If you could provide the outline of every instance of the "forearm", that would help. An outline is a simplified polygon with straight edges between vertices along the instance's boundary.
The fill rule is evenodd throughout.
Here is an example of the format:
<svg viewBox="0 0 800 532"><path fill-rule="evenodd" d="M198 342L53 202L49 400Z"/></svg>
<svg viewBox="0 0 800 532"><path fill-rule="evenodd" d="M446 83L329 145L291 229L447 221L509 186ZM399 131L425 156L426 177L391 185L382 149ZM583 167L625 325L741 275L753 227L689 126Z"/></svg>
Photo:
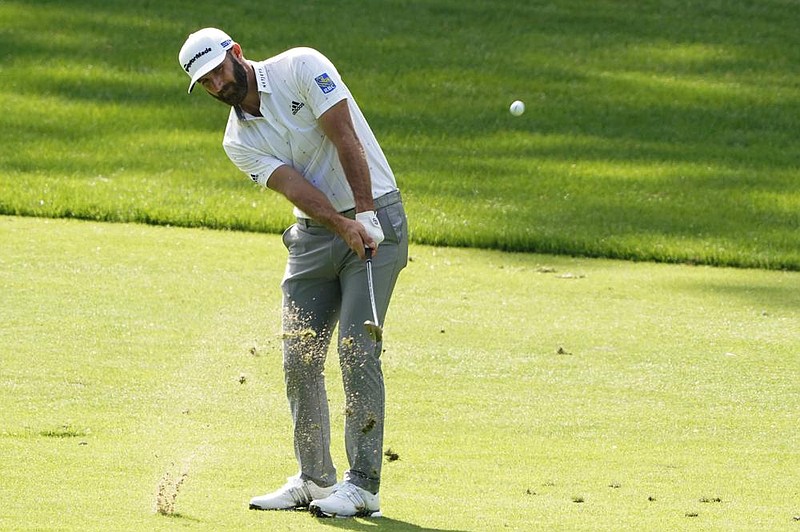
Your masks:
<svg viewBox="0 0 800 532"><path fill-rule="evenodd" d="M337 147L339 159L354 197L356 212L373 211L374 207L371 182L369 168L363 148L358 138L354 135L349 141Z"/></svg>
<svg viewBox="0 0 800 532"><path fill-rule="evenodd" d="M347 244L360 258L364 259L366 247L376 247L373 241L362 224L339 213L324 194L311 184L298 172L287 164L275 170L266 183L269 188L282 194L293 204L313 219L341 237Z"/></svg>
<svg viewBox="0 0 800 532"><path fill-rule="evenodd" d="M347 219L337 212L327 197L294 169L288 165L278 168L268 180L267 186L285 196L292 204L319 223L336 233L341 233L343 221Z"/></svg>
<svg viewBox="0 0 800 532"><path fill-rule="evenodd" d="M338 157L348 183L354 196L356 212L374 211L370 173L364 149L352 123L347 100L342 100L333 106L320 117L319 122L327 138L335 145Z"/></svg>

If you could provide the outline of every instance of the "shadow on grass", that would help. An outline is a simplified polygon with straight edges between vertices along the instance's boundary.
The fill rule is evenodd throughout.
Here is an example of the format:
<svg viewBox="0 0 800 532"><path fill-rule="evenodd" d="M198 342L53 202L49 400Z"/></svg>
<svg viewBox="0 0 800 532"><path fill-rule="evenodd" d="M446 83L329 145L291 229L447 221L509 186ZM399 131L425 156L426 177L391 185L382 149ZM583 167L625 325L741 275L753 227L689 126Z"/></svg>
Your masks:
<svg viewBox="0 0 800 532"><path fill-rule="evenodd" d="M761 312L764 317L783 311L793 312L800 309L800 297L795 290L788 290L789 276L786 283L781 283L778 277L774 284L758 283L726 283L709 281L705 279L693 282L688 281L683 284L688 290L703 293L707 293L716 298L733 298L744 304L754 306L756 312Z"/></svg>
<svg viewBox="0 0 800 532"><path fill-rule="evenodd" d="M429 528L398 520L385 517L380 518L366 519L317 519L320 524L327 525L337 529L361 531L381 530L396 531L417 531L440 532L464 532L456 529L449 529Z"/></svg>

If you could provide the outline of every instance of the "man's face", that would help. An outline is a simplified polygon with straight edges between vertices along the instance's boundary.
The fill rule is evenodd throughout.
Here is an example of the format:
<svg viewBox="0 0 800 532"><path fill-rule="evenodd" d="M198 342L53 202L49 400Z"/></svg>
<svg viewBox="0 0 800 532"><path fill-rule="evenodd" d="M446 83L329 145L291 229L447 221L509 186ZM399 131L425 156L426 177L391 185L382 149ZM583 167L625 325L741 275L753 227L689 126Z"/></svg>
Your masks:
<svg viewBox="0 0 800 532"><path fill-rule="evenodd" d="M243 101L247 94L248 85L247 74L245 68L232 53L228 52L225 58L221 64L198 80L208 93L220 101L231 106L237 106Z"/></svg>

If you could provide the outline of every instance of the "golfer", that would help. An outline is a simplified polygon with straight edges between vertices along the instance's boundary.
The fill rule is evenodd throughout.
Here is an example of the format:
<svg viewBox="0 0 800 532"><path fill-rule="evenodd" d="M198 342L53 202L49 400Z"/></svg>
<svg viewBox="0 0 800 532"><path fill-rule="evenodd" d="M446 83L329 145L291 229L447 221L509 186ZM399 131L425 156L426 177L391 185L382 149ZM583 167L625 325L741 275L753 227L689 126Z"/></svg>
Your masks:
<svg viewBox="0 0 800 532"><path fill-rule="evenodd" d="M260 62L245 59L241 46L220 29L204 28L190 35L179 52L180 65L191 79L188 92L198 83L212 96L231 107L222 145L231 161L254 182L283 194L293 205L297 221L282 234L289 256L282 283L283 363L287 396L293 421L295 453L300 472L275 492L252 498L249 508L265 510L308 509L318 517L380 516L379 495L384 425L384 384L381 367L381 340L365 331L365 322L373 319L365 265L366 248L373 254L374 286L379 320L382 324L399 273L407 263L407 222L396 181L376 138L334 65L318 51L308 48L295 48ZM340 483L330 453L330 427L324 375L325 356L337 325L339 359L346 397L345 445L349 466Z"/></svg>

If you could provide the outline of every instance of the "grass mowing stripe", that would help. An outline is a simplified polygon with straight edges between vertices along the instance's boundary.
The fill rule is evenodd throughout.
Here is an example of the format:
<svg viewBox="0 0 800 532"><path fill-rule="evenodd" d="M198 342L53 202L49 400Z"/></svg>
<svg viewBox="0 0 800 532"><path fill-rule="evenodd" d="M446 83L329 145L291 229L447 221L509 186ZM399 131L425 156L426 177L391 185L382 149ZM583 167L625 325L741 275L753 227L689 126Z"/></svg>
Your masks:
<svg viewBox="0 0 800 532"><path fill-rule="evenodd" d="M433 0L411 3L390 0L367 8L359 1L339 2L335 18L322 6L295 6L291 11L274 2L245 1L221 12L217 3L195 1L190 15L178 2L5 2L0 8L14 50L2 70L8 81L0 91L9 104L0 138L0 213L278 232L290 219L283 201L256 189L226 161L219 144L227 110L199 93L188 97L174 51L188 31L212 23L224 26L243 43L247 57L263 58L298 43L317 47L335 60L377 133L406 193L414 242L634 259L797 270L800 266L795 235L800 227L795 140L798 136L798 49L790 2L633 2L615 0L595 4L590 12L569 2L534 3ZM506 111L513 99L525 99L528 111L518 119ZM270 19L270 33L263 33L263 18ZM240 12L264 14L242 19Z"/></svg>

